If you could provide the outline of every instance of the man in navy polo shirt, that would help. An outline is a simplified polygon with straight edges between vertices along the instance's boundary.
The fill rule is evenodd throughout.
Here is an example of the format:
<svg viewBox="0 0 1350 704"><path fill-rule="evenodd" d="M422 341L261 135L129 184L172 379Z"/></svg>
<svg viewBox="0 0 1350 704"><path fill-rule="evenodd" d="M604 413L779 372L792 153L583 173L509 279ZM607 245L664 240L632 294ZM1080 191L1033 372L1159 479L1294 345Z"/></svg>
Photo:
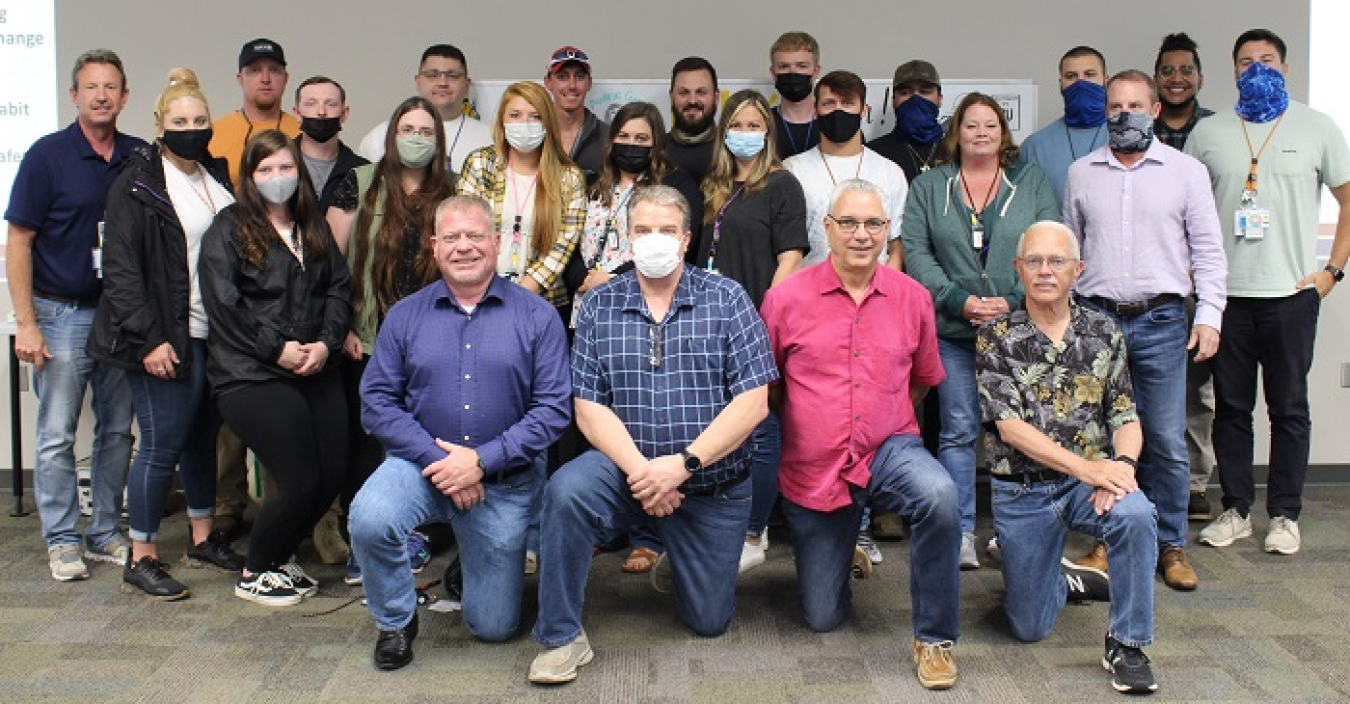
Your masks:
<svg viewBox="0 0 1350 704"><path fill-rule="evenodd" d="M8 283L17 326L16 351L19 360L34 364L34 386L38 400L35 494L53 578L61 582L88 578L87 567L81 558L74 442L85 388L92 382L95 429L92 464L93 515L85 532L84 558L121 564L126 560L128 547L116 528L130 458L132 405L123 370L96 365L84 350L101 289L100 241L106 193L123 161L133 149L147 146L142 140L116 131L116 121L128 94L122 63L115 53L102 49L85 52L75 62L70 93L78 118L68 128L39 139L27 151L15 179L5 217L9 224L6 251Z"/></svg>

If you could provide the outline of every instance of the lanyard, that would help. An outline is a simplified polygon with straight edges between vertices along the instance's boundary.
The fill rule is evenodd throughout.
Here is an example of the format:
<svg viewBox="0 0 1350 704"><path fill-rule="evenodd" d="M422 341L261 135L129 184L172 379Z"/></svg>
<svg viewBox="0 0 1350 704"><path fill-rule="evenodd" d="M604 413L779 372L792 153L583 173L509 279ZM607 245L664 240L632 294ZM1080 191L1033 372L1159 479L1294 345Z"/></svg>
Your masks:
<svg viewBox="0 0 1350 704"><path fill-rule="evenodd" d="M968 187L968 182L963 173L959 179L967 199L970 203L970 228L972 245L980 257L981 265L985 265L989 244L984 235L983 215L992 201L993 197L1001 176L1001 167L996 172L987 191L982 204L976 209L975 201Z"/></svg>
<svg viewBox="0 0 1350 704"><path fill-rule="evenodd" d="M743 182L719 210L714 219L712 237L706 267L709 272L715 271L715 259L718 243L719 245L722 223L724 214L733 201L738 197L745 188L745 184Z"/></svg>
<svg viewBox="0 0 1350 704"><path fill-rule="evenodd" d="M617 231L615 227L619 216L636 187L636 182L624 192L619 200L610 210L608 215L595 252L591 259L587 264L587 270L593 270L597 268L602 258L609 241L610 234Z"/></svg>
<svg viewBox="0 0 1350 704"><path fill-rule="evenodd" d="M1258 150L1253 151L1246 120L1240 120L1250 157L1250 163L1249 170L1241 200L1245 203L1253 203L1257 194L1257 187L1259 163L1259 159L1265 150L1283 118L1284 112L1277 119Z"/></svg>
<svg viewBox="0 0 1350 704"><path fill-rule="evenodd" d="M512 240L509 252L510 256L509 268L505 278L513 281L523 275L523 267L521 263L523 213L528 205L528 200L534 192L538 179L537 174L533 177L523 199L518 196L515 172L507 164L507 176L510 183L515 213L512 229Z"/></svg>
<svg viewBox="0 0 1350 704"><path fill-rule="evenodd" d="M809 148L811 144L811 136L816 124L815 117L807 125L803 147L799 148L792 134L792 123L788 123L782 115L780 111L775 111L775 115L783 125L783 131L786 135L791 146L794 155L802 152Z"/></svg>
<svg viewBox="0 0 1350 704"><path fill-rule="evenodd" d="M1064 124L1066 140L1071 154L1071 160L1076 161L1079 157L1075 150L1070 130L1066 122ZM1088 152L1092 152L1092 148L1100 134L1102 127L1105 123L1098 125L1096 132L1095 131L1089 146Z"/></svg>
<svg viewBox="0 0 1350 704"><path fill-rule="evenodd" d="M453 172L453 155L462 131L465 121L469 118L465 115L461 114L456 132L453 140L447 152L447 168Z"/></svg>

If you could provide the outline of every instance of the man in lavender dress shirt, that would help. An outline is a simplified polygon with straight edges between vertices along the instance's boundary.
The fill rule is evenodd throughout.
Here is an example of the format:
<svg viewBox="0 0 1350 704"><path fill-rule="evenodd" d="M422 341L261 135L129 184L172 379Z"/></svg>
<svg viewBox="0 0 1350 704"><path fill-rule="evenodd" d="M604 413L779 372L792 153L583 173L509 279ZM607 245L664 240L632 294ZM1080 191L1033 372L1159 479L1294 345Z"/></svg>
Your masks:
<svg viewBox="0 0 1350 704"><path fill-rule="evenodd" d="M1064 197L1064 219L1082 244L1085 269L1075 288L1083 302L1108 314L1124 334L1145 441L1138 474L1139 485L1156 507L1158 517L1159 571L1172 589L1193 590L1198 582L1186 556L1189 466L1186 442L1186 355L1193 353L1195 361L1204 362L1216 353L1226 295L1226 263L1218 217L1205 166L1153 137L1153 124L1161 109L1155 82L1141 71L1129 70L1114 75L1107 84L1108 144L1071 165ZM1078 563L1107 570L1105 546L1100 543ZM1195 321L1188 332L1183 296L1197 295Z"/></svg>

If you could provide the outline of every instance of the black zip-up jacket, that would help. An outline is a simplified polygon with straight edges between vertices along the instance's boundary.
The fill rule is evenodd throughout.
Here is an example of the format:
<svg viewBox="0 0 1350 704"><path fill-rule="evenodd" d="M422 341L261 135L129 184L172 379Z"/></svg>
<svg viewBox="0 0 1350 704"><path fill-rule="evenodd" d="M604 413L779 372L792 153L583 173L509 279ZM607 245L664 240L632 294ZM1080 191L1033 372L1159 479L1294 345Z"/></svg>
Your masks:
<svg viewBox="0 0 1350 704"><path fill-rule="evenodd" d="M328 348L327 362L319 374L331 373L340 365L342 343L348 329L350 314L349 276L346 262L321 219L319 224L327 241L326 252L321 256L306 250L303 267L279 237L267 252L261 269L244 258L236 229L236 205L222 210L203 237L199 266L203 299L210 322L207 375L217 397L245 385L275 380L303 380L276 363L287 340L303 343L322 341Z"/></svg>
<svg viewBox="0 0 1350 704"><path fill-rule="evenodd" d="M358 155L343 143L339 141L339 151L334 167L323 187L316 195L321 216L326 214L338 187L349 172L356 168L371 163L366 159ZM298 150L304 134L293 138Z"/></svg>
<svg viewBox="0 0 1350 704"><path fill-rule="evenodd" d="M189 334L190 277L186 236L168 193L159 145L135 150L110 188L106 204L103 252L103 291L87 344L87 353L97 361L132 370L143 370L142 359L167 341L180 359L178 378L185 378L183 373L193 362ZM213 159L202 165L221 186L231 191L226 159Z"/></svg>
<svg viewBox="0 0 1350 704"><path fill-rule="evenodd" d="M598 178L603 160L603 148L610 128L609 124L601 120L588 108L583 108L585 116L570 156L578 167L582 170L586 180L587 187L593 185Z"/></svg>

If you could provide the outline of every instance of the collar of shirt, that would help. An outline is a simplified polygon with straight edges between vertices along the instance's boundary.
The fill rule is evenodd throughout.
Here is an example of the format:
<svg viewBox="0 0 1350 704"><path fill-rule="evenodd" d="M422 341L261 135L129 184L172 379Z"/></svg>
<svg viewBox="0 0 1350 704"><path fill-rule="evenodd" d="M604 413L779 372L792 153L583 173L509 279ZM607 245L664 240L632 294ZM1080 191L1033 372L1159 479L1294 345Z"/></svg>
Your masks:
<svg viewBox="0 0 1350 704"><path fill-rule="evenodd" d="M681 308L692 308L695 304L695 299L691 281L694 269L687 264L681 264L681 273L666 320L672 318L670 314ZM638 274L634 273L631 281L627 286L622 308L625 312L629 311L636 312L655 322L641 289Z"/></svg>
<svg viewBox="0 0 1350 704"><path fill-rule="evenodd" d="M1139 167L1143 164L1150 161L1164 166L1167 162L1166 147L1163 141L1155 137L1148 148L1144 153L1144 157L1132 167L1126 167L1111 150L1109 144L1097 149L1088 157L1093 164L1106 164L1113 168L1121 170L1131 170Z"/></svg>
<svg viewBox="0 0 1350 704"><path fill-rule="evenodd" d="M485 293L476 306L480 306L491 299L501 303L504 299L502 286L514 285L498 275L494 274ZM441 289L435 299L437 306L442 301L446 301L461 312L465 312L463 307L453 295L448 284L441 278L436 285L440 285Z"/></svg>
<svg viewBox="0 0 1350 704"><path fill-rule="evenodd" d="M838 291L849 294L833 264L833 253L827 256L826 261L815 267L812 273L816 278L816 283L820 294L825 295ZM863 300L875 293L879 295L892 295L891 282L887 281L882 265L877 264Z"/></svg>

